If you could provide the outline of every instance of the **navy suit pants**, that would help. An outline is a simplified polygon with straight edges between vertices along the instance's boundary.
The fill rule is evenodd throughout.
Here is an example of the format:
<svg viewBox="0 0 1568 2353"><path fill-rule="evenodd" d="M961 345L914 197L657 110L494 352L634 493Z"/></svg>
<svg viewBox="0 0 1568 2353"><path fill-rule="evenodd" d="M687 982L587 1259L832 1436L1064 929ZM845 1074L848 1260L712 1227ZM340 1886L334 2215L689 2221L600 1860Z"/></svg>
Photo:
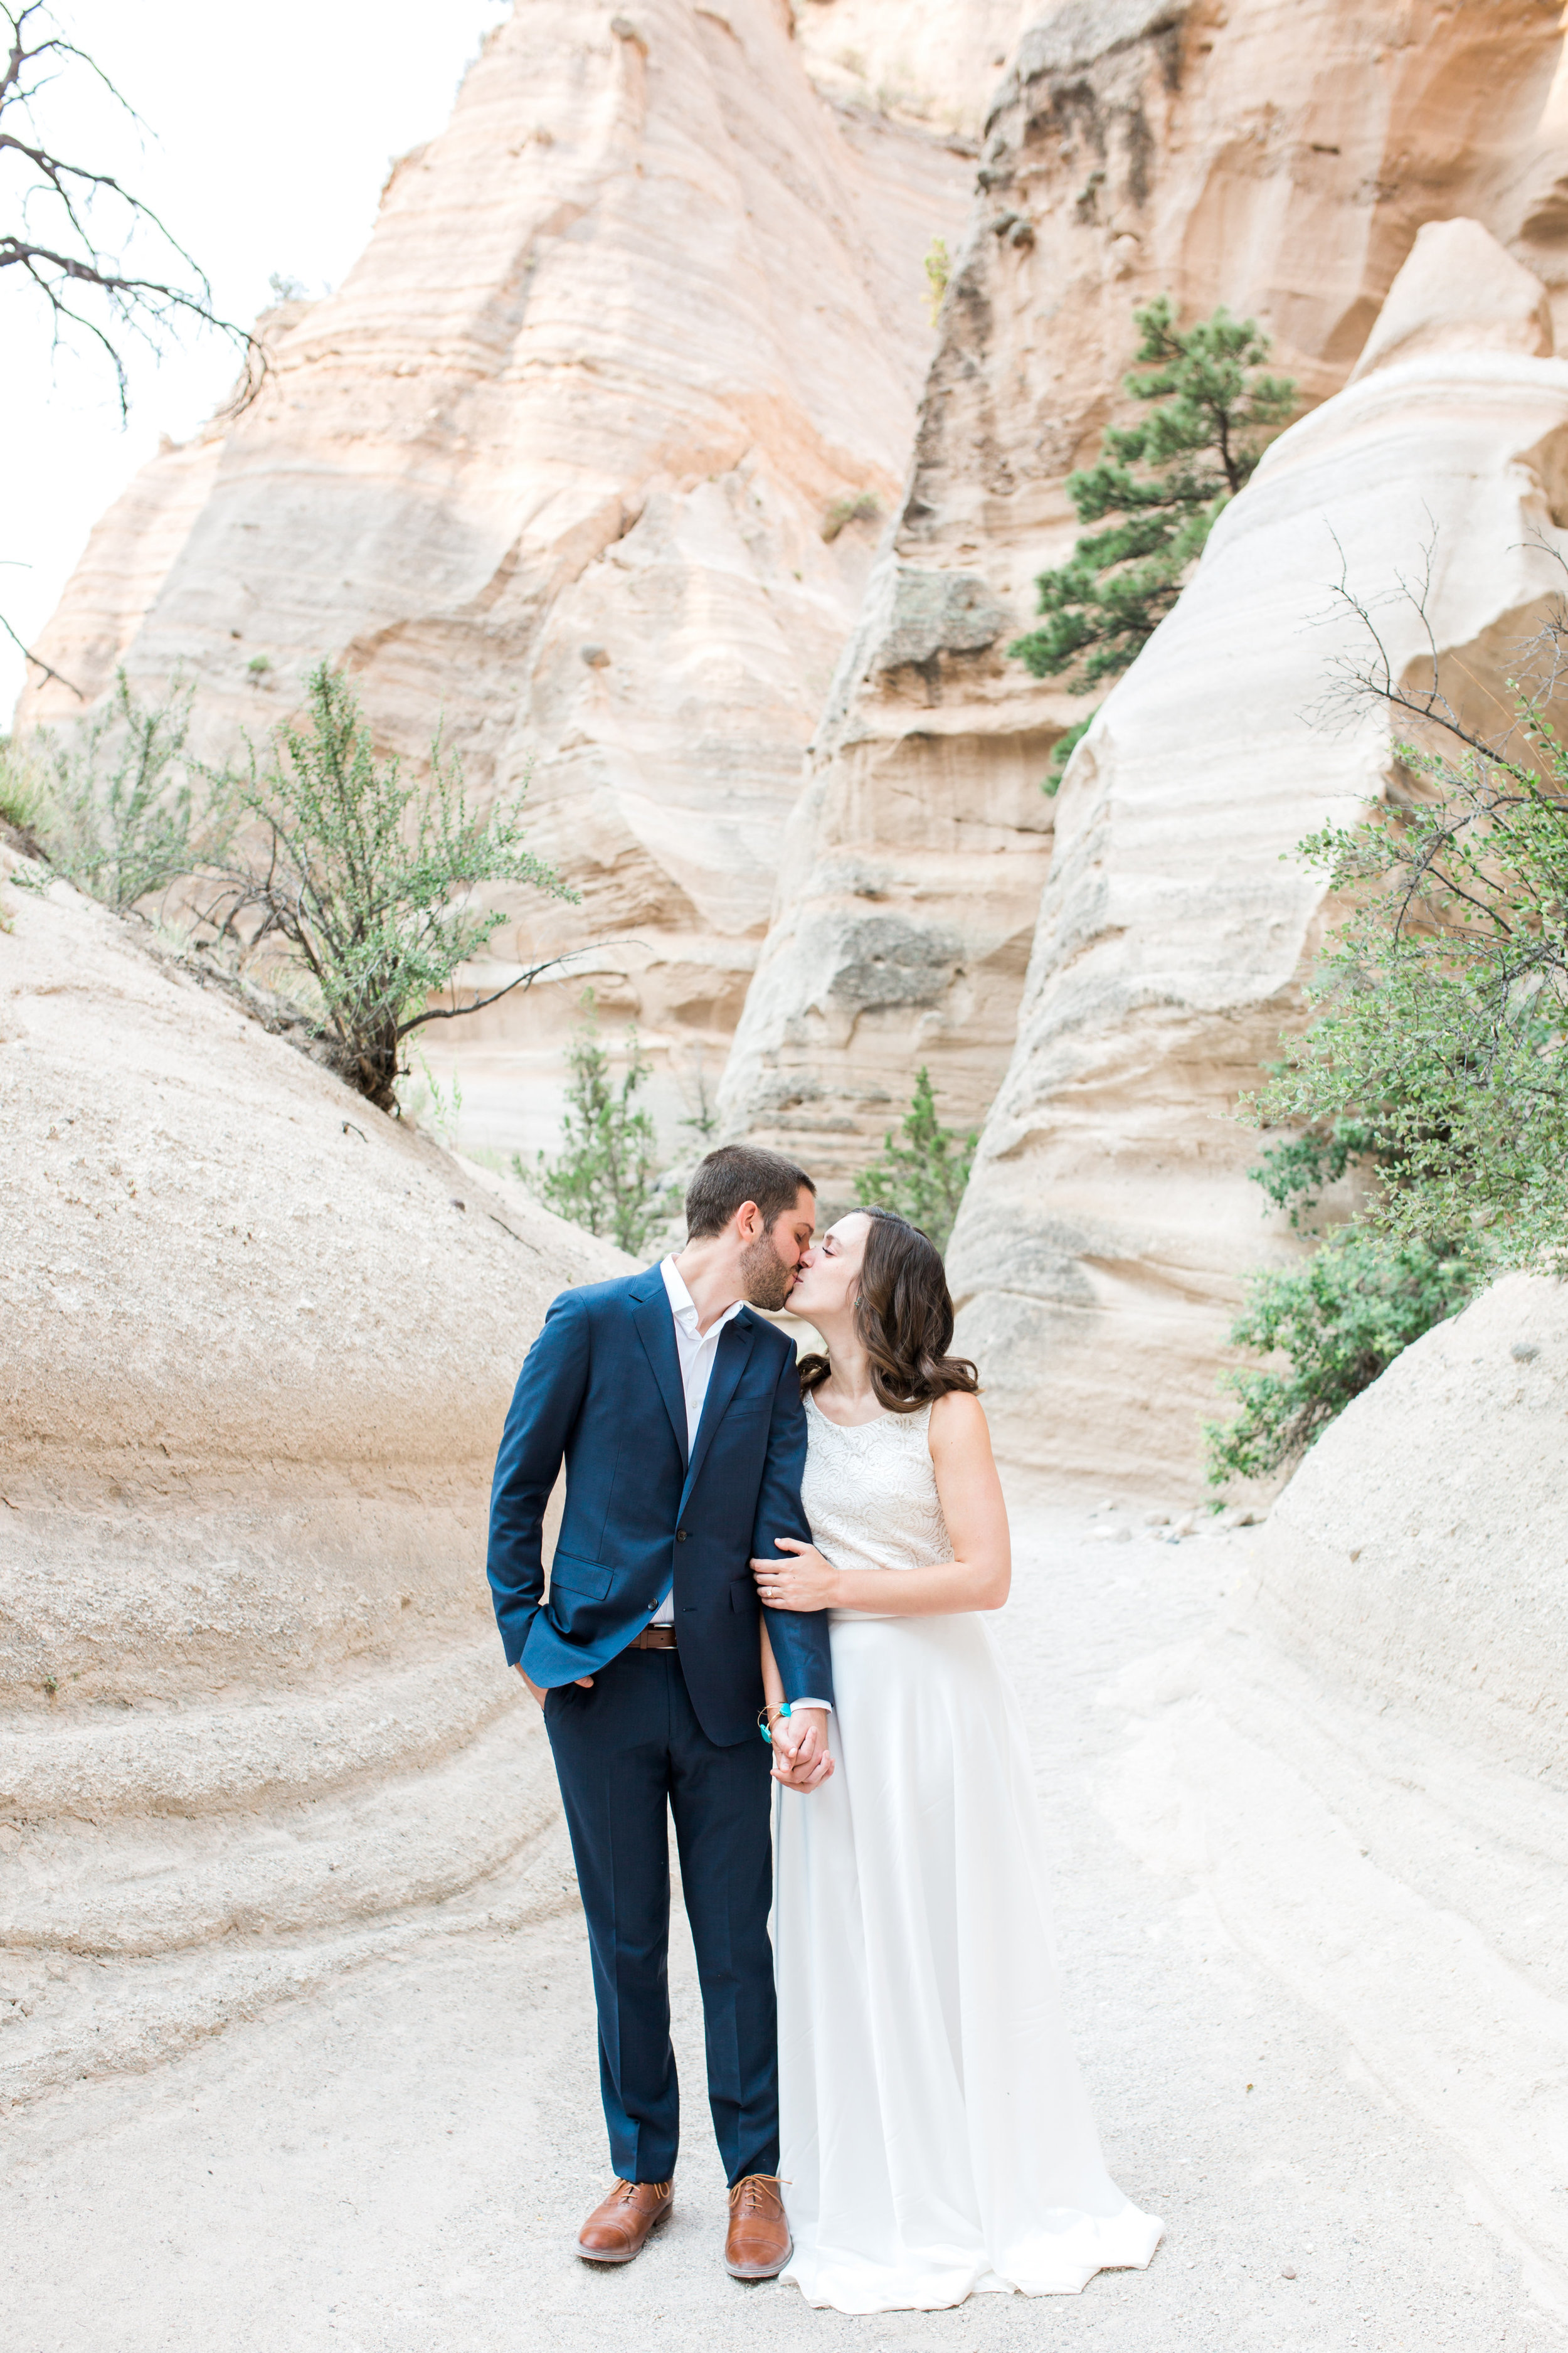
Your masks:
<svg viewBox="0 0 1568 2353"><path fill-rule="evenodd" d="M597 1671L592 1689L552 1687L544 1709L588 1927L598 2018L601 2084L614 2173L628 2181L660 2182L674 2175L679 2140L679 2086L669 2032L668 1957L670 1889L668 1817L672 1814L704 2008L709 2095L715 2135L731 2185L748 2174L778 2172L776 2005L768 1920L772 1882L770 1749L758 1736L724 1747L708 1739L694 1713L676 1651L626 1651Z"/></svg>

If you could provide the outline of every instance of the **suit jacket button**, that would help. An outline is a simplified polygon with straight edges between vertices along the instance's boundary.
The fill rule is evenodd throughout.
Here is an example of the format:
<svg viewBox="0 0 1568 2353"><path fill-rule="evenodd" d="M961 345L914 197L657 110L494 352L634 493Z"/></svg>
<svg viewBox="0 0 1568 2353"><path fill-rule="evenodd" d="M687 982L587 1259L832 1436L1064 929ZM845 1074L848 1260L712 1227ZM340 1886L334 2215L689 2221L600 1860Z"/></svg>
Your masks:
<svg viewBox="0 0 1568 2353"><path fill-rule="evenodd" d="M677 1531L677 1541L687 1541L688 1532L684 1528Z"/></svg>

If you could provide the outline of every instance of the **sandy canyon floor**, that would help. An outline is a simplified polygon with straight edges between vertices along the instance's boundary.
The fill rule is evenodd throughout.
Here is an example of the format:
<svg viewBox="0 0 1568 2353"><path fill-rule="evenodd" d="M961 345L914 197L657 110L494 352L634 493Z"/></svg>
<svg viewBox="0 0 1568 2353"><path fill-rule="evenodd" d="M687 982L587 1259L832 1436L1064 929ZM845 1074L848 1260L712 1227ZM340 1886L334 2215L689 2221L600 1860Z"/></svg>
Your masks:
<svg viewBox="0 0 1568 2353"><path fill-rule="evenodd" d="M576 2222L605 2185L591 1995L580 1917L568 1907L515 1934L433 1926L427 1941L229 2031L154 2073L88 2082L5 2122L0 2332L10 2353L500 2353L500 2348L1089 2346L1127 2353L1283 2353L1300 2347L1332 2353L1553 2353L1564 2341L1480 2218L1456 2158L1405 2115L1332 2028L1300 2006L1229 1937L1200 1887L1145 1872L1108 1828L1098 1798L1127 1733L1107 1685L1130 1662L1200 1631L1247 1560L1246 1530L1167 1544L1143 1533L1110 1544L1092 1537L1086 1514L1021 1504L1015 1599L999 1624L1029 1712L1056 1869L1059 1943L1068 1996L1113 2172L1131 2196L1167 2220L1166 2240L1148 2273L1100 2275L1079 2299L976 2298L954 2312L851 2319L808 2310L792 2287L734 2284L720 2265L724 2194L701 2097L700 2021L689 1946L679 1935L672 1970L688 2133L674 2218L632 2268L595 2272L570 2252ZM530 1863L533 1883L571 1866L560 1847Z"/></svg>

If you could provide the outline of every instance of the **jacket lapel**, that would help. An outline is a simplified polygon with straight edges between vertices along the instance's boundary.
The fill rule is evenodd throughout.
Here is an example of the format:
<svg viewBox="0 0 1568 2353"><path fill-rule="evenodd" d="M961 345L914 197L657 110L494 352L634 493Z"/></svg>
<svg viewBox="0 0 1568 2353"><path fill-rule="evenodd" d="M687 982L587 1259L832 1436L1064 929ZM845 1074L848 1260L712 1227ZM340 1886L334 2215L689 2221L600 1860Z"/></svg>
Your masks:
<svg viewBox="0 0 1568 2353"><path fill-rule="evenodd" d="M715 1430L729 1405L748 1362L756 1329L754 1319L743 1311L721 1334L683 1490L682 1510L700 1472Z"/></svg>
<svg viewBox="0 0 1568 2353"><path fill-rule="evenodd" d="M632 1311L635 1326L665 1403L682 1462L687 1461L687 1414L675 1336L673 1317L662 1276L656 1267L651 1288L635 1301Z"/></svg>

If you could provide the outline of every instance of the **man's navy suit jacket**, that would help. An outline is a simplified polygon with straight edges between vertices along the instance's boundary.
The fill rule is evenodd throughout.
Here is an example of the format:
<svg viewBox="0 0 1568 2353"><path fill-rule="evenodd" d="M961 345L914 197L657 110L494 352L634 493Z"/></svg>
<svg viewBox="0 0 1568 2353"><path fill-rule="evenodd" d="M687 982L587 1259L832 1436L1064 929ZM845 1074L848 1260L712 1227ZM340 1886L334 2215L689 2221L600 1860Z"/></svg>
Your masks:
<svg viewBox="0 0 1568 2353"><path fill-rule="evenodd" d="M671 1308L658 1265L639 1274L564 1292L554 1301L520 1375L499 1450L490 1510L488 1571L507 1660L542 1687L563 1685L606 1664L648 1623L672 1580L679 1655L692 1704L706 1735L721 1746L754 1737L762 1696L757 1596L749 1559L775 1557L776 1537L810 1538L799 1495L808 1441L793 1346L781 1333L744 1307L721 1331L696 1441L687 1461L687 1414ZM772 1646L788 1697L833 1698L826 1614L766 1611ZM567 1496L546 1599L542 1562L542 1516L563 1457Z"/></svg>

